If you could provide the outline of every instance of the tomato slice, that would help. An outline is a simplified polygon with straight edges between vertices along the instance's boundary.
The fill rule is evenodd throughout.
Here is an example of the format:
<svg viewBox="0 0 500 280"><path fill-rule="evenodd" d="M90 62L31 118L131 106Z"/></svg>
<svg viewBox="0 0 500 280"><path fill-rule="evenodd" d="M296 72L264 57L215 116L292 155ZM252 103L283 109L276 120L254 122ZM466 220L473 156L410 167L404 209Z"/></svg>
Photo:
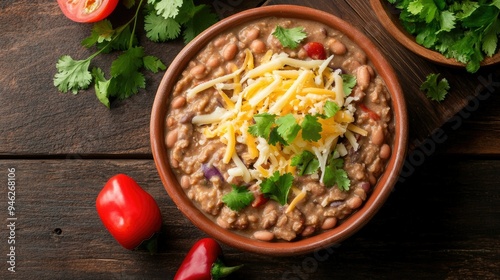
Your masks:
<svg viewBox="0 0 500 280"><path fill-rule="evenodd" d="M76 22L89 23L96 22L104 19L112 13L118 4L119 0L57 0L60 8L65 16L72 20Z"/></svg>

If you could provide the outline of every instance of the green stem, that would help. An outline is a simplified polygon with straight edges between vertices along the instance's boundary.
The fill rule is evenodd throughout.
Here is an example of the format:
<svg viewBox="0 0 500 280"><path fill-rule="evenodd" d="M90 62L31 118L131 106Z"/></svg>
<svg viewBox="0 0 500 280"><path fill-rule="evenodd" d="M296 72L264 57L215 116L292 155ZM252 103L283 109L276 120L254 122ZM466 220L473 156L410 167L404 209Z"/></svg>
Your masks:
<svg viewBox="0 0 500 280"><path fill-rule="evenodd" d="M134 22L133 27L131 34L131 37L129 43L129 49L133 47L133 39L135 32L137 24L138 15L140 8L142 5L143 0L140 0L137 7L136 12L133 18Z"/></svg>
<svg viewBox="0 0 500 280"><path fill-rule="evenodd" d="M241 265L230 267L225 266L223 262L221 260L217 259L215 263L213 265L210 272L211 275L213 280L216 280L224 278L236 271L240 269L243 265Z"/></svg>

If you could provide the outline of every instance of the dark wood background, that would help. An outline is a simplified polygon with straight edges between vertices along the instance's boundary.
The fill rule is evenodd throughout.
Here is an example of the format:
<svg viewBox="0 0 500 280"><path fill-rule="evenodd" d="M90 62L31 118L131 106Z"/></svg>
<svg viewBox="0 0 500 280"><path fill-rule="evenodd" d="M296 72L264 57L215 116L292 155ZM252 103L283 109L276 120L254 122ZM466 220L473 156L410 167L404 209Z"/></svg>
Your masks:
<svg viewBox="0 0 500 280"><path fill-rule="evenodd" d="M115 103L109 111L97 101L93 90L84 91L76 95L59 93L53 85L56 60L66 53L77 59L83 59L93 52L80 46L80 41L90 34L90 25L72 23L62 15L55 1L18 1L0 1L0 181L0 216L5 223L0 232L0 279L171 279L191 245L205 234L193 226L177 209L164 190L152 160L149 138L149 117L156 90L162 75L149 75L147 88L127 101ZM258 5L295 4L313 7L329 12L351 23L373 39L397 71L406 97L410 124L410 152L399 182L386 204L370 223L349 239L323 253L321 258L314 254L280 258L255 255L223 246L227 264L246 264L230 279L500 279L500 213L499 209L500 155L500 70L498 66L484 68L475 74L468 74L462 69L453 69L433 64L409 52L389 36L377 21L367 1L272 1L206 1L223 17ZM164 218L159 254L152 256L145 252L128 251L119 246L102 225L95 210L95 198L106 181L120 171L135 178L159 203ZM7 172L8 168L16 168L16 273L8 272ZM429 100L418 89L428 73L439 73L450 81L451 90L446 100L440 104ZM169 64L184 45L180 40L161 44L150 43L140 32L142 44L148 52ZM94 63L107 68L112 60L112 55L98 57Z"/></svg>

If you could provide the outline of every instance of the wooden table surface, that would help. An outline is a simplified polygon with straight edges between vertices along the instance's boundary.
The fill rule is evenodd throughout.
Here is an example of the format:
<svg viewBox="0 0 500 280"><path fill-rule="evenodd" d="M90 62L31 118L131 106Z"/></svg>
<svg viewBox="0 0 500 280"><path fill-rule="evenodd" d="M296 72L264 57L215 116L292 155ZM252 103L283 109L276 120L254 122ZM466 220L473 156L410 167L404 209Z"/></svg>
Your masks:
<svg viewBox="0 0 500 280"><path fill-rule="evenodd" d="M191 245L205 234L193 226L177 209L164 190L155 168L150 149L149 132L150 109L162 74L149 75L147 88L126 101L114 103L110 111L98 102L92 89L75 95L59 93L52 83L57 59L65 53L82 60L92 52L80 46L80 41L89 35L91 26L68 21L61 13L55 1L18 1L0 1L0 181L0 215L4 224L0 232L0 279L171 279ZM373 39L398 73L407 101L410 126L410 152L398 184L386 204L366 226L347 240L325 252L320 259L316 254L290 257L269 257L242 252L223 245L227 264L246 264L230 279L500 279L500 273L500 109L500 70L498 66L485 68L474 74L433 64L409 52L390 37L376 20L368 1L304 1L208 1L222 17L259 5L296 4L313 7L329 12L351 23ZM135 178L159 203L163 217L159 254L152 256L145 252L129 251L120 247L102 225L95 210L95 198L107 180L116 173L126 173ZM450 81L451 90L446 100L440 104L429 100L418 89L428 73L439 73ZM140 32L141 39L148 53L158 56L168 65L183 46L181 40L160 44L148 42ZM8 184L9 169L15 169L15 229L9 229ZM10 244L15 239L15 272L9 272ZM101 56L94 61L98 65L109 65L112 56Z"/></svg>

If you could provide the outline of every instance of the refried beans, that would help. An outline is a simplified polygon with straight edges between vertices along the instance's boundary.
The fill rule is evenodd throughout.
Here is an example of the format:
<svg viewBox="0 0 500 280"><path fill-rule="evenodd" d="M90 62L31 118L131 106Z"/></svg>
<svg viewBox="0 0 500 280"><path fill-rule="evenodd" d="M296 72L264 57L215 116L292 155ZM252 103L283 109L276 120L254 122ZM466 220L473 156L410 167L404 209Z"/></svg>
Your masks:
<svg viewBox="0 0 500 280"><path fill-rule="evenodd" d="M264 18L232 29L218 36L204 47L188 65L177 82L172 95L166 123L167 131L165 138L171 166L186 194L200 210L222 227L262 241L294 241L334 228L364 203L380 177L391 154L394 126L391 112L389 92L363 51L344 34L325 25L307 20L283 18ZM273 33L278 26L285 29L300 28L307 35L295 48L285 47ZM312 59L303 46L309 42L318 42L324 47L327 59Z"/></svg>

